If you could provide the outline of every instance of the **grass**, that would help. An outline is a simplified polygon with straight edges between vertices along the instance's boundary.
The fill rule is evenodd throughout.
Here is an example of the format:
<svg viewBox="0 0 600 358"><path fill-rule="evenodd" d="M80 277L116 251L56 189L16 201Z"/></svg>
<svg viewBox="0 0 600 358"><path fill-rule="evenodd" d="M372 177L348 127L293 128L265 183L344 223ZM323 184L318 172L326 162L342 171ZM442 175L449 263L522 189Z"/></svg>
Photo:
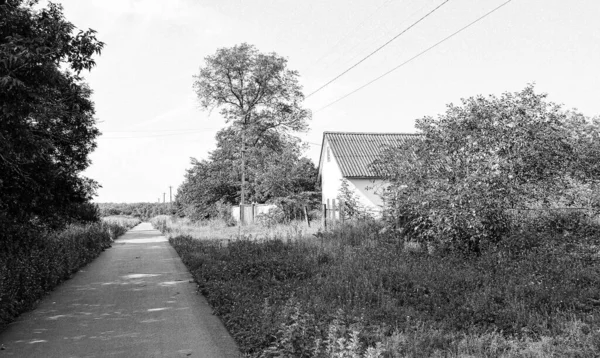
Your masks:
<svg viewBox="0 0 600 358"><path fill-rule="evenodd" d="M537 227L514 232L501 246L490 248L477 257L458 253L432 255L408 248L396 238L382 233L379 224L371 222L313 235L303 235L296 241L293 235L273 234L231 241L207 240L211 233L203 233L202 240L172 229L170 241L194 276L201 290L245 353L252 357L294 356L299 357L600 357L600 266L596 249L591 249L598 239L600 227L584 227L577 232L554 229L549 232Z"/></svg>
<svg viewBox="0 0 600 358"><path fill-rule="evenodd" d="M155 217L150 220L153 226L164 233L167 237L189 236L199 240L215 240L226 241L243 239L254 240L259 240L280 238L289 239L298 239L311 237L318 232L319 228L318 222L308 226L304 221L297 221L289 223L270 226L255 225L237 226L228 225L225 221L216 219L197 222L194 222L186 218L175 218L165 215L161 215Z"/></svg>
<svg viewBox="0 0 600 358"><path fill-rule="evenodd" d="M135 217L119 215L114 215L112 216L106 216L102 218L102 222L110 225L128 230L136 226L142 222L139 218ZM119 236L123 233L116 235Z"/></svg>
<svg viewBox="0 0 600 358"><path fill-rule="evenodd" d="M65 230L58 232L40 232L32 228L22 227L10 228L9 237L1 241L0 260L0 331L20 314L33 308L38 300L95 258L103 251L110 246L115 239L137 223L132 220L123 218L110 218L100 222L83 225L70 225Z"/></svg>

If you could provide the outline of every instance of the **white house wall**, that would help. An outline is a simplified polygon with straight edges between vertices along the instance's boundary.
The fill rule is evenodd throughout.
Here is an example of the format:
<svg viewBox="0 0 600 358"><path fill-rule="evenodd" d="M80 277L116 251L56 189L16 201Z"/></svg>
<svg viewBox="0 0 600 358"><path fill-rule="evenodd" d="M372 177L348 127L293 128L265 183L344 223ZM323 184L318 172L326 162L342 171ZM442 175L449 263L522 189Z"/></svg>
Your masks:
<svg viewBox="0 0 600 358"><path fill-rule="evenodd" d="M380 195L382 192L384 185L384 181L380 179L351 178L347 180L351 183L351 188L354 190L358 197L361 204L370 210L375 211L380 211L383 205L383 201Z"/></svg>
<svg viewBox="0 0 600 358"><path fill-rule="evenodd" d="M322 199L322 203L326 204L328 199L331 200L337 198L341 184L342 174L337 162L334 157L333 152L330 150L329 145L325 139L323 151L321 159L322 160L321 179Z"/></svg>

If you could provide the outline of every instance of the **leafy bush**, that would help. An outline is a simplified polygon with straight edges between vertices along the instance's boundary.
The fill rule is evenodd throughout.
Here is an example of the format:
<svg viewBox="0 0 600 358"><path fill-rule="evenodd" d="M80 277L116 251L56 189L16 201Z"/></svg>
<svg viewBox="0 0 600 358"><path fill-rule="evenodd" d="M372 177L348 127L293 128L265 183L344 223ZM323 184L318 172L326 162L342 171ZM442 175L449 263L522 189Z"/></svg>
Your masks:
<svg viewBox="0 0 600 358"><path fill-rule="evenodd" d="M560 105L547 101L546 94L536 94L533 86L529 85L520 92L485 97L479 96L463 99L461 105L449 105L446 112L436 118L426 117L417 120L415 127L423 134L385 151L380 159L372 165L390 181L384 200L389 208L390 225L395 225L401 215L410 220L411 233L418 241L431 242L444 248L456 248L468 251L479 251L481 246L498 242L507 234L511 219L506 211L510 208L530 208L540 204L546 207L553 202L567 204L578 203L594 204L598 190L598 176L600 172L600 121L562 109Z"/></svg>
<svg viewBox="0 0 600 358"><path fill-rule="evenodd" d="M255 219L258 224L267 227L272 227L278 224L283 223L286 217L284 210L277 206L271 208L265 213L258 214Z"/></svg>
<svg viewBox="0 0 600 358"><path fill-rule="evenodd" d="M42 232L28 228L12 229L10 239L2 242L0 253L0 330L21 313L31 309L40 298L98 256L102 251L111 246L112 241L128 229L117 224L104 222L84 225L72 225L60 232Z"/></svg>

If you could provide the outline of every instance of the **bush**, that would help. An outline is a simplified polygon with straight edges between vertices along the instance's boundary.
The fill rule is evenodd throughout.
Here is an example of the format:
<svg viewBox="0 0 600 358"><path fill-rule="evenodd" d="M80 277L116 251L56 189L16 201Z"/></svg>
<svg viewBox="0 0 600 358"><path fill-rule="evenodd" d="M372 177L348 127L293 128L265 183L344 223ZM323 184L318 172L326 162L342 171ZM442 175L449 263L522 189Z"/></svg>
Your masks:
<svg viewBox="0 0 600 358"><path fill-rule="evenodd" d="M278 224L283 223L286 217L285 212L280 207L276 206L269 209L268 212L259 214L256 216L255 221L260 225L267 227L272 227Z"/></svg>
<svg viewBox="0 0 600 358"><path fill-rule="evenodd" d="M112 241L127 230L124 226L106 222L83 225L72 225L61 232L41 232L28 228L13 228L10 233L10 240L1 241L0 260L0 331L21 313L31 309L40 298L98 256L102 251L111 246Z"/></svg>

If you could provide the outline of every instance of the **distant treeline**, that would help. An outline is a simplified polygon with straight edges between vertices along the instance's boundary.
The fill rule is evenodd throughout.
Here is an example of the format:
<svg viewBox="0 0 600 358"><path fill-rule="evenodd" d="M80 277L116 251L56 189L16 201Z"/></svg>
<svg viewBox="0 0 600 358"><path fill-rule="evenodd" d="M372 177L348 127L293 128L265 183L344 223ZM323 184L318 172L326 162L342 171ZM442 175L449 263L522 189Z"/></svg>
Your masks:
<svg viewBox="0 0 600 358"><path fill-rule="evenodd" d="M98 206L100 211L100 215L104 217L106 216L119 215L134 216L143 219L147 219L159 215L171 215L172 213L171 204L167 203L99 203Z"/></svg>

